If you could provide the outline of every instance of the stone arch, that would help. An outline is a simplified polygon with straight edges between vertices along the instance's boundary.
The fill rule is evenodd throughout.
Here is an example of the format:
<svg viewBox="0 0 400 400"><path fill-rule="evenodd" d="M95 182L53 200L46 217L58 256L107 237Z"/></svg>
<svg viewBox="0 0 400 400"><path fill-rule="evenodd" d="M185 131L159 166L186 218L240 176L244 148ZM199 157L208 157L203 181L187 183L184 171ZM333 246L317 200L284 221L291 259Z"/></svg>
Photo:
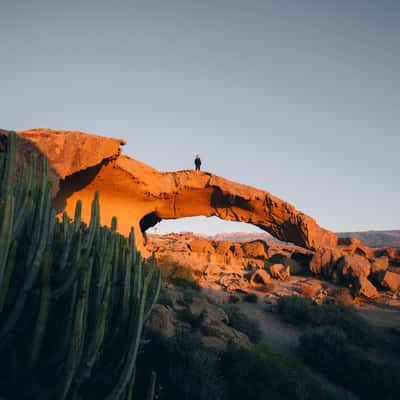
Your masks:
<svg viewBox="0 0 400 400"><path fill-rule="evenodd" d="M337 245L337 238L335 234L322 228L310 217L298 211L291 205L265 191L227 180L209 173L190 170L171 172L161 172L134 159L120 155L121 140L107 138L76 132L35 130L18 133L34 142L48 158L50 164L58 174L61 184L54 203L58 212L66 211L69 215L73 215L76 200L81 199L83 204L82 217L85 222L90 220L90 205L95 191L100 191L101 224L110 225L112 215L118 216L118 231L126 235L132 225L135 229L138 247L142 247L144 242L143 232L163 219L174 219L197 216L216 216L222 219L252 224L268 232L280 240L311 249L325 246L329 247ZM87 157L85 151L90 153Z"/></svg>

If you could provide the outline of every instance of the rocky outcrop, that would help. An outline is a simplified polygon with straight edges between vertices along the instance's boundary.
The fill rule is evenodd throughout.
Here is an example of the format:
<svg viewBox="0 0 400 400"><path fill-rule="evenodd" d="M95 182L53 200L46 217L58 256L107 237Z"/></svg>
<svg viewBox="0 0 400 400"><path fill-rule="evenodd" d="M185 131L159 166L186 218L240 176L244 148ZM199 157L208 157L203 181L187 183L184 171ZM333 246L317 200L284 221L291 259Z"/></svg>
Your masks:
<svg viewBox="0 0 400 400"><path fill-rule="evenodd" d="M30 141L37 147L39 151L47 157L51 166L61 179L92 167L97 166L110 159L118 157L120 153L120 146L125 144L124 140L109 138L91 134L87 134L77 131L58 131L39 128L18 132L18 135Z"/></svg>
<svg viewBox="0 0 400 400"><path fill-rule="evenodd" d="M364 276L360 276L354 280L353 287L353 292L355 296L362 296L370 299L374 299L379 297L379 294L375 286Z"/></svg>
<svg viewBox="0 0 400 400"><path fill-rule="evenodd" d="M284 281L289 279L290 277L290 267L282 264L275 264L270 267L269 271L272 277L276 279Z"/></svg>
<svg viewBox="0 0 400 400"><path fill-rule="evenodd" d="M381 278L380 282L382 286L394 292L400 289L400 274L391 272L389 271L384 271Z"/></svg>
<svg viewBox="0 0 400 400"><path fill-rule="evenodd" d="M339 260L338 264L338 268L345 282L352 282L354 279L362 277L368 277L371 272L371 265L367 258L357 255L345 255Z"/></svg>
<svg viewBox="0 0 400 400"><path fill-rule="evenodd" d="M290 204L264 191L219 177L207 172L189 170L173 172L161 172L140 162L120 154L120 147L124 141L76 132L44 129L34 129L20 132L19 136L29 140L43 154L49 159L49 164L61 180L60 188L54 203L58 212L65 211L72 216L77 199L81 199L83 203L82 219L87 222L89 218L90 204L95 191L100 191L101 219L104 224L110 224L111 217L115 215L119 218L119 232L127 234L132 226L136 229L139 248L143 246L143 233L163 219L173 219L195 216L216 216L222 219L247 223L257 226L283 241L290 242L309 249L315 249L322 246L334 246L338 243L336 235L320 227L312 218L297 210Z"/></svg>

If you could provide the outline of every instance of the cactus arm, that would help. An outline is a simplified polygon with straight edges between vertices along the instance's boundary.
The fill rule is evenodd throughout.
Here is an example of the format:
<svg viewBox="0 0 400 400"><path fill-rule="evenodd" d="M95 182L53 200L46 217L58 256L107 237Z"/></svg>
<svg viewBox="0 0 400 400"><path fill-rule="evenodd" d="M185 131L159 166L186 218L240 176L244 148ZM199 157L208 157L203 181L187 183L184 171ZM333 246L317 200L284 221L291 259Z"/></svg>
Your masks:
<svg viewBox="0 0 400 400"><path fill-rule="evenodd" d="M3 218L0 229L0 287L2 287L3 279L5 272L10 245L12 236L12 225L14 210L14 197L9 193L6 197L5 203L3 209Z"/></svg>
<svg viewBox="0 0 400 400"><path fill-rule="evenodd" d="M13 189L13 181L15 173L16 161L16 132L9 132L8 137L8 143L7 147L8 151L5 165L1 188L1 194L3 195L10 194Z"/></svg>
<svg viewBox="0 0 400 400"><path fill-rule="evenodd" d="M16 262L16 256L18 245L18 241L14 240L11 245L10 252L9 250L7 265L4 277L0 287L0 314L3 310L3 309L10 284L11 279L14 269Z"/></svg>
<svg viewBox="0 0 400 400"><path fill-rule="evenodd" d="M139 300L136 304L135 310L131 314L129 326L130 326L130 336L129 334L130 342L128 348L125 364L121 372L117 383L111 392L106 398L106 400L110 400L119 399L122 394L126 389L134 371L137 356L144 323L144 310L146 298L147 297L148 281L145 280Z"/></svg>
<svg viewBox="0 0 400 400"><path fill-rule="evenodd" d="M87 306L88 293L90 286L90 281L92 269L92 259L90 262L82 272L80 286L80 291L75 310L68 355L65 365L65 379L63 383L63 386L59 400L65 400L69 393L73 379L80 361L79 357L81 354L82 343L84 336L84 329L85 321L84 323L85 310Z"/></svg>
<svg viewBox="0 0 400 400"><path fill-rule="evenodd" d="M43 259L42 276L42 284L40 305L38 317L36 323L33 342L29 360L28 364L29 368L33 368L36 364L42 347L44 335L48 318L50 303L50 282L51 260L50 253L47 251Z"/></svg>
<svg viewBox="0 0 400 400"><path fill-rule="evenodd" d="M156 387L157 375L155 371L152 371L151 376L149 388L149 390L147 394L146 400L154 400L155 398L155 391Z"/></svg>
<svg viewBox="0 0 400 400"><path fill-rule="evenodd" d="M84 379L90 377L92 369L94 365L98 358L100 349L103 343L105 333L106 323L108 317L108 313L110 300L111 286L111 282L109 281L101 306L99 320L98 318L96 329L93 337L88 345L88 353L85 361L84 362L83 370L81 374Z"/></svg>
<svg viewBox="0 0 400 400"><path fill-rule="evenodd" d="M158 298L160 292L161 286L162 281L161 272L158 268L156 274L156 279L155 288L152 296L150 299L148 307L145 314L144 320L147 321L151 313L152 309Z"/></svg>

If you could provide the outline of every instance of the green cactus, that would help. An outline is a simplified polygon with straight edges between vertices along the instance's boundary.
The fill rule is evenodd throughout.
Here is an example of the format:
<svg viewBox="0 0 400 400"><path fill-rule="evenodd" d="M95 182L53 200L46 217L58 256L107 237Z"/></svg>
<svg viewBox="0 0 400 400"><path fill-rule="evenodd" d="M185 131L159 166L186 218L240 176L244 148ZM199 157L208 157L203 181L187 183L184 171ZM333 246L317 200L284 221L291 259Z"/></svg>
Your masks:
<svg viewBox="0 0 400 400"><path fill-rule="evenodd" d="M117 218L112 218L111 229L101 227L99 193L95 194L92 204L90 221L87 227L81 222L82 204L77 202L73 221L64 213L61 221L57 221L51 202L52 188L48 178L48 166L46 158L37 159L32 155L21 155L18 169L16 162L17 139L15 133L9 132L7 152L0 155L0 358L8 368L0 371L4 379L0 380L0 397L23 398L26 389L32 398L41 400L60 399L70 400L75 399L92 400L96 399L121 400L132 396L136 370L136 359L141 341L144 324L158 295L161 282L161 274L152 261L148 264L135 249L134 231L126 238L117 233ZM21 377L29 376L29 382Z"/></svg>

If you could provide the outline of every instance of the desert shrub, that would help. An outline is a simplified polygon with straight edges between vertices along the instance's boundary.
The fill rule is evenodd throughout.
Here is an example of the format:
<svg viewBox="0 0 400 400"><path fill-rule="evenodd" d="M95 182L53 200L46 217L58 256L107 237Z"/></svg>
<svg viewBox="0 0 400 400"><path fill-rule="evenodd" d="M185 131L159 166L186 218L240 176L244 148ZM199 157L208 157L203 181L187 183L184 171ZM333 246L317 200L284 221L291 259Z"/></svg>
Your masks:
<svg viewBox="0 0 400 400"><path fill-rule="evenodd" d="M312 314L314 306L314 302L309 297L295 296L286 296L278 299L277 306L278 306L278 310L281 315L286 321L291 323L295 325L304 325L309 324L313 317Z"/></svg>
<svg viewBox="0 0 400 400"><path fill-rule="evenodd" d="M324 374L330 379L355 393L362 399L396 399L400 398L400 387L398 383L400 379L400 370L396 367L371 359L365 351L354 345L343 330L330 327L320 327L307 330L300 338L300 342L299 351L305 361L313 367Z"/></svg>
<svg viewBox="0 0 400 400"><path fill-rule="evenodd" d="M347 336L356 344L363 346L370 346L374 341L374 331L370 325L360 316L354 308L348 306L329 304L317 305L309 297L293 296L287 296L278 299L278 311L286 321L296 325L306 327L329 326L343 329Z"/></svg>
<svg viewBox="0 0 400 400"><path fill-rule="evenodd" d="M243 298L243 299L245 302L254 303L258 303L258 296L254 293L247 293Z"/></svg>
<svg viewBox="0 0 400 400"><path fill-rule="evenodd" d="M189 400L217 400L221 399L223 388L222 379L219 372L219 365L217 356L202 345L198 337L190 333L178 332L177 335L169 339L162 338L158 336L150 338L138 360L139 367L138 372L139 388L146 386L146 382L148 378L145 374L141 375L141 371L156 370L158 378L158 389L157 398L164 400L174 400L178 399ZM137 398L143 398L143 393L136 393Z"/></svg>
<svg viewBox="0 0 400 400"><path fill-rule="evenodd" d="M200 290L201 288L196 279L193 271L191 267L182 264L174 260L169 256L163 255L165 256L161 256L157 262L157 266L160 268L162 275L165 279L169 280L175 284L175 285L183 287L188 286L192 287L195 290Z"/></svg>
<svg viewBox="0 0 400 400"><path fill-rule="evenodd" d="M253 349L244 349L230 343L221 359L221 371L225 379L224 399L230 400L299 399L305 400L310 399L349 399L348 393L322 381L310 372L307 368L295 361L289 360L278 354L274 353L265 345L258 345Z"/></svg>
<svg viewBox="0 0 400 400"><path fill-rule="evenodd" d="M161 285L160 292L157 300L157 304L161 304L167 306L172 306L172 300L170 295L168 291L164 285Z"/></svg>
<svg viewBox="0 0 400 400"><path fill-rule="evenodd" d="M187 285L185 286L184 284L181 289L185 303L192 303L195 298L197 297L201 297L200 290L201 292L201 287L197 286Z"/></svg>
<svg viewBox="0 0 400 400"><path fill-rule="evenodd" d="M238 296L234 295L230 295L228 299L229 303L233 304L237 304L236 303L240 302L240 298Z"/></svg>
<svg viewBox="0 0 400 400"><path fill-rule="evenodd" d="M247 335L252 343L259 343L262 338L262 333L258 323L256 321L249 319L246 315L239 311L237 307L232 305L224 305L223 308L227 314L229 318L229 325L235 329Z"/></svg>

